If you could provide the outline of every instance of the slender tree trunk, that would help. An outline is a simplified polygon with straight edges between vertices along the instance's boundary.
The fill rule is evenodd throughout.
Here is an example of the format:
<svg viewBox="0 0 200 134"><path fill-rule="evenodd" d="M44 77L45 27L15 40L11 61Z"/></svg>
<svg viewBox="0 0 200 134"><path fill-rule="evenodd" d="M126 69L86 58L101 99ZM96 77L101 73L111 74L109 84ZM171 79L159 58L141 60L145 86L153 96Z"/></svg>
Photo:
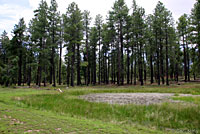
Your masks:
<svg viewBox="0 0 200 134"><path fill-rule="evenodd" d="M45 88L46 86L46 72L47 74L46 69L46 65L44 65L44 70L43 68L44 72L44 79L43 82Z"/></svg>
<svg viewBox="0 0 200 134"><path fill-rule="evenodd" d="M159 86L160 84L160 58L159 60L160 56L159 51L158 40L157 42L158 38L158 34L156 29L156 36L155 41L156 39L156 43L157 49L156 47L157 53L157 80Z"/></svg>
<svg viewBox="0 0 200 134"><path fill-rule="evenodd" d="M94 84L95 86L97 79L96 81L97 77L97 75L96 72L97 74L96 67L97 69L96 64L96 52L95 51L96 47L94 50Z"/></svg>
<svg viewBox="0 0 200 134"><path fill-rule="evenodd" d="M143 69L142 58L143 60L142 51L142 46L143 45L139 44L139 78L142 86L144 84L143 81Z"/></svg>
<svg viewBox="0 0 200 134"><path fill-rule="evenodd" d="M179 62L178 56L180 55L176 55L176 59L175 68L176 80L178 84L179 78L178 80L179 75L178 68L178 60ZM176 53L178 53L177 50Z"/></svg>
<svg viewBox="0 0 200 134"><path fill-rule="evenodd" d="M52 67L53 81L53 87L56 87L56 83L55 72L55 59L54 61L55 53L55 49L56 48L52 47ZM54 40L54 39L53 38L53 40Z"/></svg>
<svg viewBox="0 0 200 134"><path fill-rule="evenodd" d="M26 66L26 56L23 64L23 87L24 85L27 81L27 78L26 80L27 76L27 72L26 74L27 71Z"/></svg>
<svg viewBox="0 0 200 134"><path fill-rule="evenodd" d="M42 62L39 61L38 71L37 78L38 79L37 84L40 88L41 85L41 74L42 68L40 64Z"/></svg>
<svg viewBox="0 0 200 134"><path fill-rule="evenodd" d="M137 56L135 56L135 60L134 73L134 85L136 85L137 73Z"/></svg>
<svg viewBox="0 0 200 134"><path fill-rule="evenodd" d="M101 84L101 40L100 42L101 38L100 40L101 33L99 29L99 74L98 78L99 76L98 80L98 84Z"/></svg>
<svg viewBox="0 0 200 134"><path fill-rule="evenodd" d="M93 50L93 85L96 85L96 47L94 47Z"/></svg>
<svg viewBox="0 0 200 134"><path fill-rule="evenodd" d="M110 78L110 59L111 55L108 54L108 62L107 67L108 67L107 71L107 75L106 84L109 84Z"/></svg>
<svg viewBox="0 0 200 134"><path fill-rule="evenodd" d="M150 59L150 63L151 77L151 84L155 83L154 82L153 76L154 77L153 71L154 73L153 68L153 59L152 52L151 50Z"/></svg>
<svg viewBox="0 0 200 134"><path fill-rule="evenodd" d="M74 70L75 56L75 46L73 43L72 47L72 51L71 62L71 86L74 87Z"/></svg>
<svg viewBox="0 0 200 134"><path fill-rule="evenodd" d="M31 86L32 74L32 69L31 65L32 61L31 58L33 57L32 50L31 48L30 53L29 65L28 72L28 86Z"/></svg>
<svg viewBox="0 0 200 134"><path fill-rule="evenodd" d="M132 44L132 54L131 58L132 56L131 69L131 84L133 84L133 68L134 70L133 66L134 68L133 64L134 52L134 48Z"/></svg>
<svg viewBox="0 0 200 134"><path fill-rule="evenodd" d="M164 58L163 53L163 49L162 38L160 37L160 43L159 41L160 45L160 66L161 74L162 84L165 84L164 75L164 63L163 62ZM162 32L160 27L160 36L162 35Z"/></svg>
<svg viewBox="0 0 200 134"><path fill-rule="evenodd" d="M119 87L121 85L120 81L121 83L120 79L121 81L121 55L120 44L118 40L117 45L117 47L118 59L117 58L118 62L118 71L117 69L118 73L117 78L117 83Z"/></svg>
<svg viewBox="0 0 200 134"><path fill-rule="evenodd" d="M113 45L112 43L111 46L111 82L113 85L114 81L114 53L113 48L114 50Z"/></svg>
<svg viewBox="0 0 200 134"><path fill-rule="evenodd" d="M61 85L62 81L62 77L61 79L62 75L61 77L62 69L62 42L61 40L60 43L60 55L59 59L60 57L59 62L59 85ZM60 31L60 39L63 40L61 39L62 37L62 31ZM61 28L62 28L62 27L61 26Z"/></svg>
<svg viewBox="0 0 200 134"><path fill-rule="evenodd" d="M123 34L122 27L122 23L120 20L120 37L121 51L121 79L120 77L121 81L121 85L125 84L124 83L124 62L123 55L124 57L123 52L124 47L123 42Z"/></svg>
<svg viewBox="0 0 200 134"><path fill-rule="evenodd" d="M31 86L31 74L32 70L31 66L29 66L28 77L28 86Z"/></svg>
<svg viewBox="0 0 200 134"><path fill-rule="evenodd" d="M86 44L87 58L86 56L88 64L87 69L87 87L90 83L90 61L89 60L90 56L88 42L88 37L89 39L88 34L88 28L86 28Z"/></svg>
<svg viewBox="0 0 200 134"><path fill-rule="evenodd" d="M81 81L80 70L80 59L81 61L80 56L80 44L77 44L77 85L81 85Z"/></svg>
<svg viewBox="0 0 200 134"><path fill-rule="evenodd" d="M52 67L51 65L50 68L50 79L49 83L52 84L53 71ZM52 66L52 55L50 61L50 62Z"/></svg>
<svg viewBox="0 0 200 134"><path fill-rule="evenodd" d="M188 81L190 81L190 62L189 53L189 49L187 40L187 36L186 38L186 42L187 56L187 69Z"/></svg>
<svg viewBox="0 0 200 134"><path fill-rule="evenodd" d="M115 56L116 58L116 50L115 49L114 54L113 63L114 61L113 69L113 73L114 77L113 75L114 79L114 83L113 84L117 83L116 82L116 64L117 64L116 60Z"/></svg>
<svg viewBox="0 0 200 134"><path fill-rule="evenodd" d="M130 51L128 47L127 49L127 84L130 84L130 74L129 76L130 72L130 55L129 57L130 53L129 55Z"/></svg>
<svg viewBox="0 0 200 134"><path fill-rule="evenodd" d="M21 86L22 72L22 51L23 50L19 50L19 54L18 67L18 86ZM19 48L21 49L21 47Z"/></svg>
<svg viewBox="0 0 200 134"><path fill-rule="evenodd" d="M166 85L169 85L168 74L168 65L169 67L168 63L169 65L168 60L168 34L167 25L166 28Z"/></svg>
<svg viewBox="0 0 200 134"><path fill-rule="evenodd" d="M185 82L187 82L187 61L186 54L185 41L184 34L182 34L183 39L182 43L183 42L184 56L184 72L185 78Z"/></svg>
<svg viewBox="0 0 200 134"><path fill-rule="evenodd" d="M147 72L145 60L145 55L144 54L146 53L143 53L143 58L144 70L144 80L146 84L146 82ZM147 58L147 53L146 56Z"/></svg>
<svg viewBox="0 0 200 134"><path fill-rule="evenodd" d="M70 84L70 75L71 71L70 73L71 68L70 70L71 57L69 55L67 58L67 85L69 88ZM69 47L67 48L68 54L70 52L70 48Z"/></svg>

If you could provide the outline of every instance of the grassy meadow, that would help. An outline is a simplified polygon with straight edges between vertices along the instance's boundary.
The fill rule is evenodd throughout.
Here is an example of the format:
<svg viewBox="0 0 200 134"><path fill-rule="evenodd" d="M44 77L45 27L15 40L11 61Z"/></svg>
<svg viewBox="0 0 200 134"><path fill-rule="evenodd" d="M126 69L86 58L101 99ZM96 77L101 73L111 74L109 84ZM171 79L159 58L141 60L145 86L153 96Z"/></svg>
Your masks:
<svg viewBox="0 0 200 134"><path fill-rule="evenodd" d="M88 87L84 86L80 87L68 88L64 86L57 87L64 91L64 93L60 93L51 87L43 87L38 89L21 87L7 88L0 87L0 133L42 133L81 133L85 134L92 133L104 133L119 134L117 133L132 134L160 134L189 133L193 134L200 133L200 97L180 97L179 94L187 94L200 95L200 83L184 83L180 85L162 86L149 85L147 86L121 86L119 87L111 85L107 86L102 85L100 86L92 86ZM127 105L112 105L104 103L89 102L78 98L81 95L96 93L145 93L174 93L172 99L181 101L181 103L164 103L160 105Z"/></svg>

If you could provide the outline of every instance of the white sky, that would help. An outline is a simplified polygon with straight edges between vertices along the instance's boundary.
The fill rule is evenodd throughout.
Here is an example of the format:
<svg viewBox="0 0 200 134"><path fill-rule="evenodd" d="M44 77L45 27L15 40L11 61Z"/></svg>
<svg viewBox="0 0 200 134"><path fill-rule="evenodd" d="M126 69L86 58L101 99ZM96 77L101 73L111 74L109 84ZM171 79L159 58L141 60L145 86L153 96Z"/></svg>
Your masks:
<svg viewBox="0 0 200 134"><path fill-rule="evenodd" d="M10 35L10 33L14 27L15 24L17 24L20 18L23 17L25 18L26 24L28 24L29 20L34 17L33 10L37 8L40 1L41 0L0 0L0 35L5 29ZM68 6L71 2L76 2L81 10L83 11L85 10L89 10L94 21L96 14L100 14L104 17L104 21L105 20L109 10L111 10L111 6L112 7L115 0L57 0L58 6L59 6L58 10L62 13L65 13ZM160 0L173 14L174 19L176 20L182 15L185 13L190 15L190 12L196 0ZM150 14L154 12L153 11L158 1L159 0L136 0L137 4L142 7L145 8L146 14ZM125 1L129 8L131 8L132 4L132 0L125 0ZM50 0L46 1L50 4Z"/></svg>

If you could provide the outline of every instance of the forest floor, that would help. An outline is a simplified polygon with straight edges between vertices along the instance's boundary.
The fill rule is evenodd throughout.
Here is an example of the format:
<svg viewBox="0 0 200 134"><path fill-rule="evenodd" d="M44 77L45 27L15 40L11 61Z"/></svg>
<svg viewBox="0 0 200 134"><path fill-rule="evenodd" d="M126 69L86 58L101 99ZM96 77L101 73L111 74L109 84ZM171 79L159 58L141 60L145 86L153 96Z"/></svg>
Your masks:
<svg viewBox="0 0 200 134"><path fill-rule="evenodd" d="M66 88L65 86L59 86L59 88L65 92L60 93L51 87L44 87L35 89L33 88L24 87L6 88L0 87L0 133L4 134L11 133L43 133L67 133L72 134L81 133L86 134L91 133L108 134L106 133L116 134L120 133L129 134L150 134L148 133L162 134L187 133L196 134L200 133L200 84L199 82L194 83L185 83L180 85L162 86L149 85L147 86L121 86L119 87L111 85L107 86L104 85L98 86ZM101 101L91 102L81 98L90 95L97 95L102 99L101 95L103 95L103 100L111 100L112 105ZM115 98L120 102L119 104L114 102ZM126 101L121 106L121 99ZM99 97L92 97L93 101ZM140 103L131 103L135 101Z"/></svg>

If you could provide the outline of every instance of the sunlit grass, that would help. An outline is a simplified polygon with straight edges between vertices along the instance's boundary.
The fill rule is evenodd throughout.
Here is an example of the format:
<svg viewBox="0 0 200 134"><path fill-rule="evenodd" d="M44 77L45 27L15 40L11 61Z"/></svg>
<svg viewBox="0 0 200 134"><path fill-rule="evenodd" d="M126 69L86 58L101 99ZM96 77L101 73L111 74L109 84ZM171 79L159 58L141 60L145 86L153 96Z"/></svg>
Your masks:
<svg viewBox="0 0 200 134"><path fill-rule="evenodd" d="M200 107L198 104L197 106L177 103L173 104L167 103L160 105L151 105L147 106L141 105L142 106L134 105L123 105L125 106L117 105L111 105L103 103L94 103L85 101L78 98L78 96L86 94L95 93L125 93L144 92L175 93L175 96L177 96L181 93L200 94L200 84L193 85L187 84L183 86L169 86L171 87L163 86L160 87L156 86L146 86L142 87L136 86L137 87L131 86L117 87L113 86L107 87L108 86L98 87L100 86L92 87L84 87L78 88L78 87L66 89L63 87L59 87L63 90L65 90L65 94L37 95L29 96L24 98L21 102L29 107L61 113L67 114L74 117L81 117L100 120L108 122L119 122L127 124L131 124L138 123L144 125L151 126L155 126L160 129L167 128L187 130L193 130L195 129L200 130Z"/></svg>

